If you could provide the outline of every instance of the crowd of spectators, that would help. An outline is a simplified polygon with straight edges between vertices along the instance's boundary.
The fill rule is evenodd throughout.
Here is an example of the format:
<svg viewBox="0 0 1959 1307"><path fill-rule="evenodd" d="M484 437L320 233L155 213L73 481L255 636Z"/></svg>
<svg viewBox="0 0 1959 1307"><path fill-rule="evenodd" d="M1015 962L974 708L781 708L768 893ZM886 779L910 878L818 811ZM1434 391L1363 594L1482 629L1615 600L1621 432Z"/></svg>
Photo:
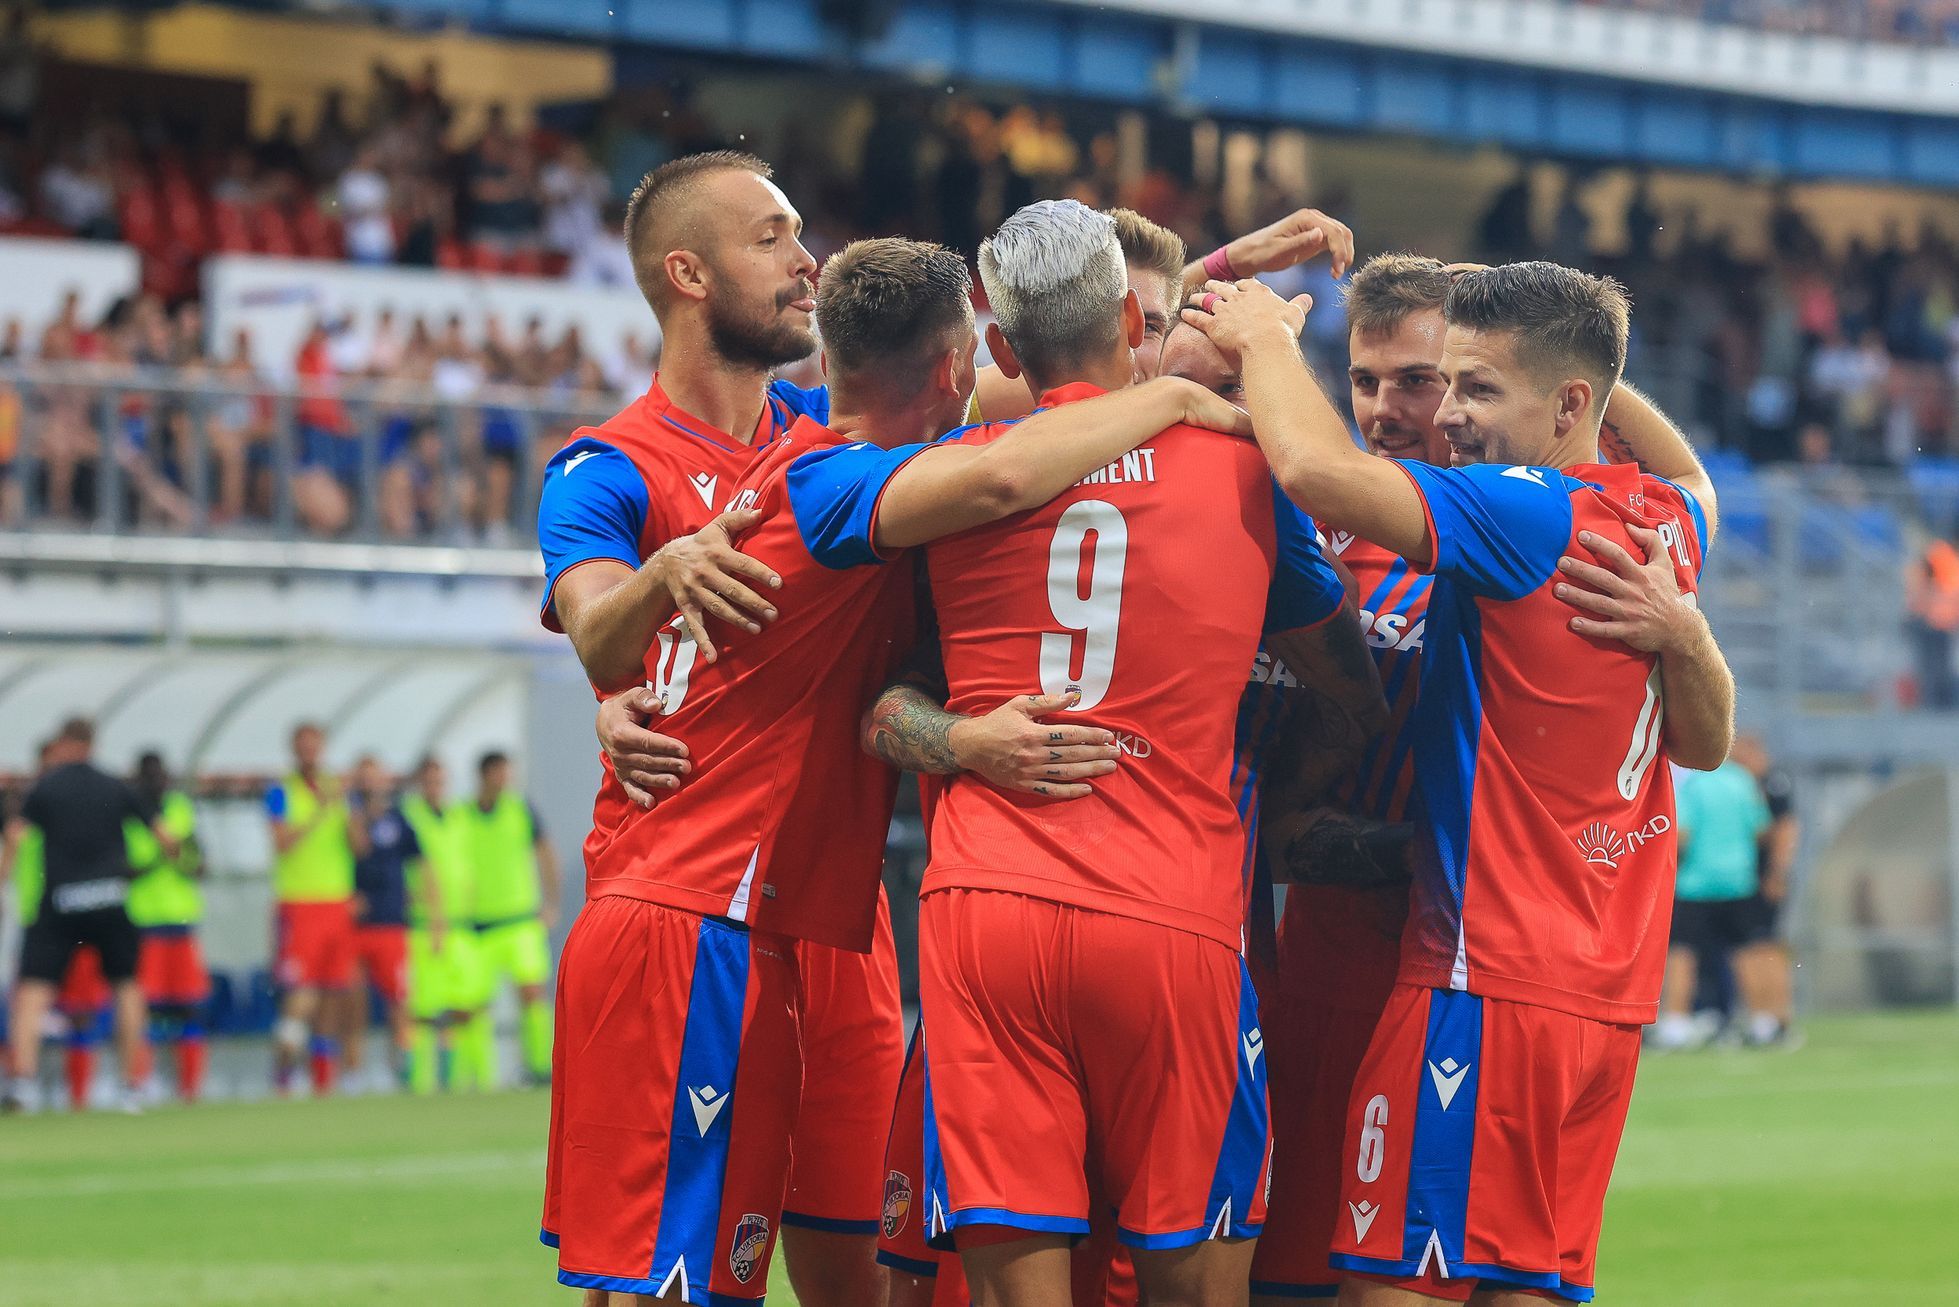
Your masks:
<svg viewBox="0 0 1959 1307"><path fill-rule="evenodd" d="M0 231L125 240L145 255L145 286L173 300L196 292L198 265L209 254L239 252L561 277L599 283L629 283L616 221L622 191L575 134L515 126L504 104L490 104L465 133L433 60L409 76L377 61L359 92L330 88L303 130L298 113L284 111L261 139L213 146L208 123L188 126L159 113L103 115L72 123L48 114L33 118L33 47L0 39ZM28 115L17 119L7 105L9 64L23 49Z"/></svg>
<svg viewBox="0 0 1959 1307"><path fill-rule="evenodd" d="M1947 45L1959 44L1959 4L1952 0L1572 0L1585 6L1670 14L1714 24L1739 26L1799 35L1826 35L1855 40Z"/></svg>
<svg viewBox="0 0 1959 1307"><path fill-rule="evenodd" d="M536 322L321 321L296 359L255 358L247 338L212 339L195 299L197 260L230 249L569 276L624 287L632 278L617 224L619 201L646 170L689 150L734 143L682 84L629 90L596 107L582 136L515 126L500 105L486 106L467 135L434 63L407 75L376 62L361 90L329 90L306 130L289 114L263 139L214 152L179 149L183 135L137 117L51 125L16 112L33 101L31 54L15 32L0 40L0 227L127 239L145 252L144 290L92 323L71 302L47 320L44 306L1 304L0 358L91 364L95 382L37 382L0 391L0 520L119 517L173 529L291 520L321 536L363 527L392 537L501 536L524 515L514 498L557 425L511 415L529 409L598 412L645 385L655 341L548 338ZM1453 258L1551 257L1619 275L1637 303L1632 370L1705 444L1856 481L1847 468L1959 453L1959 253L1950 234L1927 224L1845 244L1825 241L1787 194L1761 232L1738 233L1638 182L1608 237L1594 229L1593 187L1612 180L1567 171L1559 195L1534 194L1551 171L1523 165L1489 203L1471 240L1426 251ZM855 236L904 230L968 252L1014 208L1044 195L1131 206L1206 250L1231 237L1223 193L1174 152L1127 173L1114 131L1084 111L890 87L787 123L774 150L780 179L808 219L804 240L820 259ZM1324 370L1344 369L1345 321L1322 265L1301 270L1287 289L1315 294L1307 344ZM1238 225L1265 223L1305 203L1343 213L1346 196L1300 193L1258 173ZM284 407L265 388L267 374L297 372L310 394ZM174 387L212 382L231 389L209 401L187 402ZM1152 138L1168 146L1180 135L1168 122ZM272 433L292 427L284 453Z"/></svg>
<svg viewBox="0 0 1959 1307"><path fill-rule="evenodd" d="M0 328L0 366L33 363L13 376L0 370L0 523L80 524L106 521L151 530L250 530L289 520L310 534L327 538L365 527L387 539L499 544L511 540L530 512L519 490L572 427L607 415L644 388L657 360L636 335L595 349L574 325L555 335L534 318L514 332L494 317L473 325L454 315L436 323L382 309L369 320L318 320L291 361L294 383L274 384L256 361L249 331L235 331L215 349L196 300L171 308L149 293L119 301L97 322L84 321L73 294L36 334L12 316Z"/></svg>

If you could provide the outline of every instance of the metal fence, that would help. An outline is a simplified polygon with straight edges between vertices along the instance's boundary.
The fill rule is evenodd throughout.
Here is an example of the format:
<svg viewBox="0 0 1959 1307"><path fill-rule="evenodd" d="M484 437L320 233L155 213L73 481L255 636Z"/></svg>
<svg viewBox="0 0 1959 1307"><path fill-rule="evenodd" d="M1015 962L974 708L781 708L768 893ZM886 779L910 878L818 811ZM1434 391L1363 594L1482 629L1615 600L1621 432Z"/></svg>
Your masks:
<svg viewBox="0 0 1959 1307"><path fill-rule="evenodd" d="M619 396L488 387L457 397L423 384L362 381L327 387L284 385L176 370L16 364L0 366L0 529L119 536L286 540L316 539L408 544L528 546L533 541L538 481L544 464L575 427L604 419L619 407ZM1904 567L1928 531L1950 534L1959 523L1959 466L1902 473L1759 471L1734 458L1713 461L1725 526L1710 558L1703 596L1749 698L1781 711L1895 706L1912 670L1904 640Z"/></svg>
<svg viewBox="0 0 1959 1307"><path fill-rule="evenodd" d="M515 544L533 538L537 480L544 463L572 430L616 412L617 396L595 392L559 393L490 386L457 397L422 383L356 381L332 386L285 385L170 369L17 364L0 369L0 528L200 536L212 535L448 544Z"/></svg>

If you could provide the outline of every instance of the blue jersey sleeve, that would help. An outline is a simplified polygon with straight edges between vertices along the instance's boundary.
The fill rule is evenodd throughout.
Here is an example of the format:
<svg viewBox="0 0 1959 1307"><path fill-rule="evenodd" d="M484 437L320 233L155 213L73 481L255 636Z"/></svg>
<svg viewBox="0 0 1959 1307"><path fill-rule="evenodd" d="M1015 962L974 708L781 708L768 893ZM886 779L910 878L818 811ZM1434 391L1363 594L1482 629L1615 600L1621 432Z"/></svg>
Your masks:
<svg viewBox="0 0 1959 1307"><path fill-rule="evenodd" d="M644 479L624 452L597 440L583 439L568 444L546 466L540 498L537 534L546 572L542 609L547 625L555 623L552 594L562 573L582 563L601 559L615 561L636 569L641 564L640 543L651 507Z"/></svg>
<svg viewBox="0 0 1959 1307"><path fill-rule="evenodd" d="M830 413L830 393L825 385L805 389L779 379L771 382L768 389L771 406L775 409L779 429L786 430L798 416L806 416L819 425L828 425Z"/></svg>
<svg viewBox="0 0 1959 1307"><path fill-rule="evenodd" d="M1409 476L1424 499L1434 534L1434 573L1457 580L1479 595L1506 601L1518 599L1536 590L1555 572L1558 560L1570 542L1573 514L1566 478L1557 469L1486 465L1442 469L1412 461L1396 463Z"/></svg>
<svg viewBox="0 0 1959 1307"><path fill-rule="evenodd" d="M1264 628L1267 632L1294 630L1319 624L1339 610L1345 598L1345 588L1340 576L1319 547L1314 522L1288 499L1274 481L1274 517L1277 551Z"/></svg>
<svg viewBox="0 0 1959 1307"><path fill-rule="evenodd" d="M265 795L264 802L267 816L275 820L283 820L288 810L288 797L283 785L275 785L268 789Z"/></svg>
<svg viewBox="0 0 1959 1307"><path fill-rule="evenodd" d="M401 857L407 860L419 859L422 855L422 848L412 823L396 809L394 815L400 828L400 849Z"/></svg>
<svg viewBox="0 0 1959 1307"><path fill-rule="evenodd" d="M787 498L807 550L822 566L839 569L885 561L872 541L876 508L885 486L904 464L931 445L916 444L887 449L861 442L811 451L792 462L786 474Z"/></svg>

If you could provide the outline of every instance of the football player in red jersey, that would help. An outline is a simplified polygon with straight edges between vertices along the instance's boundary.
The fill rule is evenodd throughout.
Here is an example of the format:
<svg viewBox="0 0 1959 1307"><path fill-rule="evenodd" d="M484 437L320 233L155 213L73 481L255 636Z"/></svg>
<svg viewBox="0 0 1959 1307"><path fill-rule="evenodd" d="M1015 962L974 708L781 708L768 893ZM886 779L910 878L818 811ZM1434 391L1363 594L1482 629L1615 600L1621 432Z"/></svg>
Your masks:
<svg viewBox="0 0 1959 1307"><path fill-rule="evenodd" d="M647 394L605 425L577 433L548 467L540 510L540 538L552 567L544 620L567 630L597 690L642 682L644 653L674 608L666 583L688 580L678 603L708 659L716 656L709 615L751 632L773 615L772 577L732 548L731 535L753 519L745 513L722 517L754 452L782 435L799 415L828 420L829 394L770 379L772 370L811 354L814 260L800 242L801 218L759 159L730 151L680 158L647 175L629 205L626 232L637 279L665 332L661 368ZM882 1296L883 1274L873 1259L889 1098L879 1088L897 1085L903 1038L895 950L882 900L875 949L867 956L814 945L798 953L809 995L805 1035L826 1045L811 1061L783 1241L792 1284L806 1307L850 1307ZM648 790L618 791L619 811L601 815L601 823L620 823L630 807L679 782L691 766L684 746L666 736L642 736Z"/></svg>
<svg viewBox="0 0 1959 1307"><path fill-rule="evenodd" d="M1278 964L1265 996L1274 1143L1272 1196L1252 1272L1253 1301L1260 1307L1335 1295L1340 1275L1327 1262L1340 1190L1339 1164L1352 1081L1393 983L1408 898L1409 801L1413 783L1411 712L1417 691L1430 577L1339 524L1322 527L1327 548L1355 577L1362 628L1389 702L1389 724L1329 796L1267 792L1260 829L1277 878L1290 882L1279 930ZM1370 453L1446 466L1450 451L1434 420L1441 396L1442 302L1453 280L1440 261L1390 253L1366 261L1347 288L1351 399L1355 420ZM1321 722L1311 714L1298 714L1278 746L1283 755L1314 749Z"/></svg>
<svg viewBox="0 0 1959 1307"><path fill-rule="evenodd" d="M918 667L882 695L865 718L864 746L907 770L931 774L970 771L1006 788L1076 799L1092 792L1090 782L1115 766L1096 750L1041 738L1040 708L1058 716L1065 700L1025 695L1008 703L1026 709L1027 736L1019 739L993 728L998 712L971 719L947 712L936 640L929 640ZM908 1060L887 1157L887 1197L878 1259L893 1269L893 1306L967 1303L969 1295L958 1261L927 1247L923 1208L923 1061L914 1049ZM1199 332L1183 330L1179 350L1168 351L1165 339L1186 273L1184 242L1173 233L1126 209L1109 210L1131 288L1145 321L1142 343L1134 350L1135 376L1178 375L1191 379L1227 399L1242 398L1222 370L1191 366L1186 356L1201 350L1220 365L1222 360ZM1126 1249L1115 1243L1101 1203L1093 1203L1091 1238L1074 1248L1074 1300L1078 1305L1134 1303L1137 1290ZM1242 791L1254 790L1259 770L1258 737L1279 716L1251 702L1265 686L1254 683L1239 716L1239 748L1232 770L1233 796L1251 819L1257 807ZM1344 226L1317 215L1333 235L1335 260L1351 257L1351 235ZM1371 679L1351 696L1378 706L1378 690ZM1350 688L1342 682L1325 686L1335 700ZM1331 638L1345 633L1331 622L1319 633Z"/></svg>
<svg viewBox="0 0 1959 1307"><path fill-rule="evenodd" d="M710 664L678 618L656 633L641 673L661 689L666 724L689 742L693 766L682 788L650 810L627 803L609 776L587 852L589 905L568 939L562 965L544 1237L560 1249L560 1281L600 1294L630 1293L698 1303L759 1298L783 1207L805 1038L798 1029L805 988L797 957L812 942L860 952L870 947L894 777L852 748L859 707L911 643L911 569L872 566L890 551L1032 508L1181 416L1243 431L1245 416L1196 387L1172 381L1111 398L1099 407L1030 419L1015 442L888 451L851 437L921 438L957 420L970 393L974 344L967 272L955 254L906 241L860 242L830 262L818 300L836 389L834 432L803 416L737 480L735 496L758 511L742 547L783 581L784 612L759 632L716 626L723 656ZM905 464L875 501L860 496L832 462L860 451Z"/></svg>
<svg viewBox="0 0 1959 1307"><path fill-rule="evenodd" d="M1250 1243L1260 1225L1266 1153L1262 1035L1239 949L1245 912L1242 821L1230 797L1233 714L1263 626L1280 649L1339 612L1344 590L1311 543L1311 526L1276 498L1267 470L1241 447L1189 430L1169 430L1034 513L941 542L928 557L955 713L996 705L1037 686L1116 734L1129 760L1086 797L1061 804L953 776L934 806L922 918L927 1222L935 1238L956 1241L977 1302L1021 1305L1069 1301L1069 1238L1087 1231L1090 1188L1107 1196L1150 1302L1215 1302L1243 1292ZM1030 375L1057 411L1132 381L1143 324L1110 219L1069 201L1044 201L1019 211L982 250L981 267L999 323L989 333L1002 367ZM1018 429L998 424L959 435L981 447ZM1175 613L1175 639L1152 624ZM891 466L864 475L866 496Z"/></svg>
<svg viewBox="0 0 1959 1307"><path fill-rule="evenodd" d="M1433 573L1416 728L1416 774L1424 809L1415 847L1415 883L1397 983L1356 1079L1343 1158L1345 1211L1332 1260L1348 1273L1340 1299L1356 1305L1591 1297L1599 1222L1636 1063L1639 1025L1655 1011L1674 855L1668 761L1709 768L1725 757L1732 735L1733 680L1690 596L1711 530L1712 489L1703 472L1678 483L1597 461L1602 408L1623 367L1628 306L1617 284L1546 263L1466 272L1448 294L1441 374L1447 385L1437 419L1453 453L1449 470L1372 458L1298 417L1294 399L1311 380L1296 346L1303 311L1254 283L1212 283L1185 316L1241 363L1261 442L1292 497ZM1568 607L1574 575L1617 599L1636 548L1677 587L1657 637L1631 645Z"/></svg>

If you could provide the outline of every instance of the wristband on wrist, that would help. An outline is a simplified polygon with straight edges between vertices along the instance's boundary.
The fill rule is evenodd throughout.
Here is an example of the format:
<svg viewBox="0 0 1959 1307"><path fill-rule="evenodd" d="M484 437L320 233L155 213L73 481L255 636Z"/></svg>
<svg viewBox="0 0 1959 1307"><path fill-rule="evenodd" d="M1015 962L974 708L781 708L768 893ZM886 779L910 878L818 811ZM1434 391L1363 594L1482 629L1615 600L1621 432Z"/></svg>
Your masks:
<svg viewBox="0 0 1959 1307"><path fill-rule="evenodd" d="M1238 275L1231 265L1226 246L1220 246L1204 258L1202 266L1207 278L1222 281L1238 281Z"/></svg>

